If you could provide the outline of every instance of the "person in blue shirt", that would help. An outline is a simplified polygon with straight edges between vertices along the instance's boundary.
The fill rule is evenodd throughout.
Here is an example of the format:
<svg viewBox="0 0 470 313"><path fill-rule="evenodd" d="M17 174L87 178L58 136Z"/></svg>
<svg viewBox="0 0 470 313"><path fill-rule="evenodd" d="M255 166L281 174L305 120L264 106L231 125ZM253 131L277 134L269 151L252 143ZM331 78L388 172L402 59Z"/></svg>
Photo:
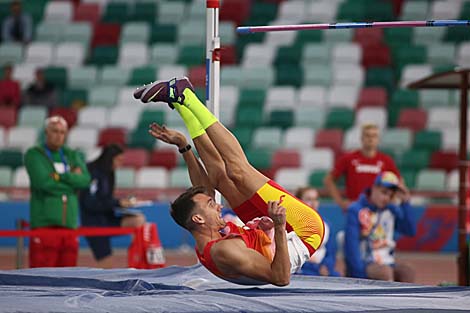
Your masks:
<svg viewBox="0 0 470 313"><path fill-rule="evenodd" d="M138 227L143 225L146 221L145 217L142 213L129 211L129 214L116 214L116 208L130 208L135 205L135 201L126 198L118 199L114 197L115 175L115 170L122 165L123 150L119 145L111 144L104 148L99 157L95 160L87 164L88 169L92 180L89 188L81 190L80 195L80 203L81 223L83 226L96 227ZM110 236L97 236L95 237L86 237L88 243L97 262L97 267L104 268L112 268L112 252Z"/></svg>
<svg viewBox="0 0 470 313"><path fill-rule="evenodd" d="M11 10L11 14L3 20L2 29L2 40L5 42L17 42L26 44L30 42L32 38L32 19L30 15L22 11L21 1L17 0L12 1L10 6Z"/></svg>
<svg viewBox="0 0 470 313"><path fill-rule="evenodd" d="M335 269L336 261L336 252L337 250L335 237L331 232L330 223L323 218L325 229L324 238L320 247L311 257L308 261L306 261L297 274L320 276L341 276ZM314 187L301 187L296 191L295 196L304 202L317 212L320 204L318 199L319 193Z"/></svg>
<svg viewBox="0 0 470 313"><path fill-rule="evenodd" d="M344 251L348 277L352 277L391 281L414 282L415 278L414 270L406 263L396 261L394 255L396 243L394 239L395 231L403 235L414 236L416 232L416 223L412 213L412 208L409 202L410 194L408 190L393 172L386 171L377 175L373 185L362 193L357 200L348 207L345 234L345 244Z"/></svg>

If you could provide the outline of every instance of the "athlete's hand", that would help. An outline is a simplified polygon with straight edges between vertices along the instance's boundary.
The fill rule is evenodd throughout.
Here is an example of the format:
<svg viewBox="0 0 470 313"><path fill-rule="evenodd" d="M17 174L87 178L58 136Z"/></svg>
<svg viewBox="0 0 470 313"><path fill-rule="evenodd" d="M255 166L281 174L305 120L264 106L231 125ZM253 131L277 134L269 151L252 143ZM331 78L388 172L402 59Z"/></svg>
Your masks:
<svg viewBox="0 0 470 313"><path fill-rule="evenodd" d="M187 144L185 136L181 133L175 130L169 129L164 125L160 125L154 122L149 127L149 132L153 137L166 143L178 146L179 149L184 148Z"/></svg>
<svg viewBox="0 0 470 313"><path fill-rule="evenodd" d="M280 201L268 201L268 212L269 216L273 221L275 227L280 226L285 227L286 221L286 210L283 206L279 205Z"/></svg>

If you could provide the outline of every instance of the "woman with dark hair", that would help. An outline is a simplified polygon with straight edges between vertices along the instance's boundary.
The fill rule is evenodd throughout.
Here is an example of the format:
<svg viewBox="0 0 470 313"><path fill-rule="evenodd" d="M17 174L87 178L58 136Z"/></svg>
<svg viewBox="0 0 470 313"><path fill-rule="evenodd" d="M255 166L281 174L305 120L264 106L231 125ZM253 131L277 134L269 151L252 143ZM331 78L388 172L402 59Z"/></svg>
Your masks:
<svg viewBox="0 0 470 313"><path fill-rule="evenodd" d="M89 188L81 191L80 196L81 222L83 226L104 227L139 227L145 223L145 216L140 213L124 214L120 216L116 215L115 208L128 208L135 205L135 200L129 199L118 199L114 197L115 177L115 170L122 165L123 150L119 145L111 144L104 148L100 156L95 160L87 164L88 170L91 176L92 181ZM110 238L109 236L99 236L97 237L86 237L98 266L102 268L112 268L112 252Z"/></svg>

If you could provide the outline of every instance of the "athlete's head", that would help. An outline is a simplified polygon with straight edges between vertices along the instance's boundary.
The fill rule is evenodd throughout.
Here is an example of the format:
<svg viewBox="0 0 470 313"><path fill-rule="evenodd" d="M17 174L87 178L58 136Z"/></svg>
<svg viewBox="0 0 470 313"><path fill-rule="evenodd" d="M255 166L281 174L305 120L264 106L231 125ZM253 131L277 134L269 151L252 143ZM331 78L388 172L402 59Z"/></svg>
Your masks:
<svg viewBox="0 0 470 313"><path fill-rule="evenodd" d="M375 124L364 124L362 127L361 136L362 148L365 150L375 150L378 148L380 137L380 132L378 126Z"/></svg>
<svg viewBox="0 0 470 313"><path fill-rule="evenodd" d="M216 203L212 197L208 195L207 190L202 186L196 186L188 189L175 200L171 205L171 209L170 213L177 224L190 231L194 230L199 226L207 226L210 228L223 228L226 222L222 219L221 214L222 205Z"/></svg>
<svg viewBox="0 0 470 313"><path fill-rule="evenodd" d="M311 187L301 187L296 191L295 196L304 202L308 205L315 210L318 210L319 202L318 198L319 196L318 192L315 188Z"/></svg>
<svg viewBox="0 0 470 313"><path fill-rule="evenodd" d="M391 201L395 193L399 187L399 180L394 173L389 171L385 171L377 175L373 185L371 189L370 196L370 200L373 204L379 208L383 208L388 205Z"/></svg>
<svg viewBox="0 0 470 313"><path fill-rule="evenodd" d="M63 117L59 116L53 116L46 119L45 124L46 144L50 150L57 150L63 146L65 142L66 134L67 136L68 125L66 121Z"/></svg>

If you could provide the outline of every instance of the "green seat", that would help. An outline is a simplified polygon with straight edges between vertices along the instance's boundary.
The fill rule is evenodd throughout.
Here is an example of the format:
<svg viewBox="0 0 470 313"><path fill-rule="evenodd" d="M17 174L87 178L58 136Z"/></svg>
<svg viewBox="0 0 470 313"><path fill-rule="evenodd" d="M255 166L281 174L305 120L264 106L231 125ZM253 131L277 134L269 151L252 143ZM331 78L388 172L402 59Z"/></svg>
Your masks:
<svg viewBox="0 0 470 313"><path fill-rule="evenodd" d="M353 30L351 29L341 29L341 31L339 31L332 29L326 29L328 30L323 30L322 29L324 42L328 44L332 44L342 42L351 42L353 38Z"/></svg>
<svg viewBox="0 0 470 313"><path fill-rule="evenodd" d="M332 108L327 115L326 119L325 128L331 129L338 128L344 130L346 130L352 127L354 123L354 113L351 109L345 108Z"/></svg>
<svg viewBox="0 0 470 313"><path fill-rule="evenodd" d="M261 121L263 121L263 114L262 107L242 107L237 111L236 118L236 126L239 127L254 127L259 126Z"/></svg>
<svg viewBox="0 0 470 313"><path fill-rule="evenodd" d="M181 45L197 46L201 45L205 45L205 41L206 39L205 34L206 26L204 20L191 20L183 23L179 25L178 30L178 43Z"/></svg>
<svg viewBox="0 0 470 313"><path fill-rule="evenodd" d="M417 175L416 182L416 189L422 191L426 190L427 191L442 191L446 189L445 184L446 179L446 175L445 171L441 170L435 170L425 169L420 171Z"/></svg>
<svg viewBox="0 0 470 313"><path fill-rule="evenodd" d="M205 60L205 47L201 45L195 45L193 46L187 46L181 47L179 52L178 59L178 63L189 67L191 66L200 65L204 64Z"/></svg>
<svg viewBox="0 0 470 313"><path fill-rule="evenodd" d="M274 82L275 76L275 72L273 67L268 67L261 69L256 67L250 68L243 68L242 70L240 84L239 86L242 88L263 89L269 88Z"/></svg>
<svg viewBox="0 0 470 313"><path fill-rule="evenodd" d="M400 169L407 170L419 170L428 167L430 155L428 151L415 149L406 150L402 155L399 163Z"/></svg>
<svg viewBox="0 0 470 313"><path fill-rule="evenodd" d="M256 149L267 149L272 150L279 149L282 144L282 131L280 127L259 127L254 131L252 141L252 147Z"/></svg>
<svg viewBox="0 0 470 313"><path fill-rule="evenodd" d="M416 186L416 171L410 169L408 170L404 170L400 173L406 185L409 189L414 189Z"/></svg>
<svg viewBox="0 0 470 313"><path fill-rule="evenodd" d="M134 68L131 73L128 81L127 84L131 86L136 86L143 85L156 80L156 71L154 67L150 66L144 66L142 67Z"/></svg>
<svg viewBox="0 0 470 313"><path fill-rule="evenodd" d="M299 60L301 59L302 51L302 50L296 47L283 46L283 47L278 48L274 61L274 65L278 66L282 64L287 64L293 66L298 66L299 64Z"/></svg>
<svg viewBox="0 0 470 313"><path fill-rule="evenodd" d="M23 166L23 155L21 151L20 150L12 149L4 149L0 150L0 166L3 166L11 168L13 170L21 166Z"/></svg>
<svg viewBox="0 0 470 313"><path fill-rule="evenodd" d="M470 2L464 2L461 9L459 19L465 20L466 19L470 16Z"/></svg>
<svg viewBox="0 0 470 313"><path fill-rule="evenodd" d="M238 36L236 43L237 56L239 61L243 59L245 47L249 44L252 43L259 43L263 42L266 33L260 32L259 33L255 33L251 34L248 36Z"/></svg>
<svg viewBox="0 0 470 313"><path fill-rule="evenodd" d="M61 27L64 27L63 39L67 41L74 42L79 42L88 47L92 34L92 27L90 23L82 22L78 23L73 23L65 24Z"/></svg>
<svg viewBox="0 0 470 313"><path fill-rule="evenodd" d="M165 111L154 109L146 109L142 111L140 115L138 124L138 128L142 129L144 128L148 128L149 125L154 122L161 125L165 124Z"/></svg>
<svg viewBox="0 0 470 313"><path fill-rule="evenodd" d="M175 25L169 24L154 24L152 27L151 31L150 42L153 43L172 43L176 42L177 34L177 29Z"/></svg>
<svg viewBox="0 0 470 313"><path fill-rule="evenodd" d="M366 75L365 86L369 87L376 86L383 87L387 90L388 94L392 93L394 91L396 84L394 73L392 69L387 67L371 67L367 69Z"/></svg>
<svg viewBox="0 0 470 313"><path fill-rule="evenodd" d="M299 87L303 84L303 69L299 66L295 66L282 64L277 67L277 70L275 84L278 85L285 85Z"/></svg>
<svg viewBox="0 0 470 313"><path fill-rule="evenodd" d="M122 44L132 42L138 42L147 43L150 38L150 27L148 23L144 22L128 22L123 26L120 38L120 43Z"/></svg>
<svg viewBox="0 0 470 313"><path fill-rule="evenodd" d="M108 86L122 86L126 84L129 80L130 76L130 70L127 68L123 68L118 66L114 66L110 65L112 66L104 66L101 72L100 83L101 85Z"/></svg>
<svg viewBox="0 0 470 313"><path fill-rule="evenodd" d="M431 153L435 151L437 151L441 149L441 143L442 139L441 138L442 136L440 131L428 130L424 130L417 132L415 135L414 144L414 148L417 149L426 150Z"/></svg>
<svg viewBox="0 0 470 313"><path fill-rule="evenodd" d="M114 46L96 46L92 51L89 63L98 66L108 65L112 65L116 64L118 57L118 47Z"/></svg>
<svg viewBox="0 0 470 313"><path fill-rule="evenodd" d="M55 86L59 88L64 89L67 85L67 69L64 67L47 67L44 71L44 76L46 80L47 81L51 83Z"/></svg>
<svg viewBox="0 0 470 313"><path fill-rule="evenodd" d="M319 85L321 86L330 87L332 80L332 72L331 67L327 64L321 64L310 65L304 65L304 83L307 85Z"/></svg>
<svg viewBox="0 0 470 313"><path fill-rule="evenodd" d="M236 86L240 87L242 84L242 78L243 70L241 67L237 66L224 66L226 67L222 67L221 72L221 78L220 78L222 87L223 86Z"/></svg>
<svg viewBox="0 0 470 313"><path fill-rule="evenodd" d="M451 105L451 94L449 90L433 89L424 89L419 91L420 103L422 107L427 109L435 107L445 107Z"/></svg>
<svg viewBox="0 0 470 313"><path fill-rule="evenodd" d="M316 171L312 171L309 177L309 186L313 186L312 187L321 189L324 188L323 180L328 171L324 170L314 170Z"/></svg>
<svg viewBox="0 0 470 313"><path fill-rule="evenodd" d="M31 16L34 24L36 24L43 19L44 12L45 6L48 1L49 0L37 0L33 1L23 1L22 3L22 7L24 11L29 13ZM5 11L8 12L10 11Z"/></svg>
<svg viewBox="0 0 470 313"><path fill-rule="evenodd" d="M117 100L117 96L118 90L115 86L96 86L89 90L88 98L90 106L99 106L110 107L114 106Z"/></svg>
<svg viewBox="0 0 470 313"><path fill-rule="evenodd" d="M404 89L398 89L392 94L390 102L390 106L396 106L410 108L417 108L419 103L419 95L418 91L414 90Z"/></svg>
<svg viewBox="0 0 470 313"><path fill-rule="evenodd" d="M101 18L101 21L107 23L117 23L121 24L127 21L131 16L130 11L131 13L131 8L129 4L125 2L109 2L106 7L104 13Z"/></svg>
<svg viewBox="0 0 470 313"><path fill-rule="evenodd" d="M36 35L35 39L36 41L45 42L56 43L60 41L63 37L64 29L63 25L55 22L40 22L36 29Z"/></svg>
<svg viewBox="0 0 470 313"><path fill-rule="evenodd" d="M267 125L270 126L275 126L280 127L283 129L293 126L294 120L294 112L290 110L274 110L269 113L269 119Z"/></svg>
<svg viewBox="0 0 470 313"><path fill-rule="evenodd" d="M134 188L135 186L135 170L132 168L120 168L116 170L115 175L116 183L116 187L121 188Z"/></svg>
<svg viewBox="0 0 470 313"><path fill-rule="evenodd" d="M251 145L252 140L253 128L249 127L238 127L234 129L231 130L234 135L238 140L243 149L248 149Z"/></svg>
<svg viewBox="0 0 470 313"><path fill-rule="evenodd" d="M176 45L161 43L163 44L154 44L151 49L151 59L150 63L155 65L158 66L169 64L173 64L177 61L179 52L178 47L174 46Z"/></svg>
<svg viewBox="0 0 470 313"><path fill-rule="evenodd" d="M357 21L357 22L365 20L367 17L366 6L365 2L360 0L354 1L345 1L339 6L337 14L336 19L342 21Z"/></svg>
<svg viewBox="0 0 470 313"><path fill-rule="evenodd" d="M62 96L62 105L66 107L72 107L74 103L79 102L86 104L88 101L88 94L87 90L81 89L67 89L63 91Z"/></svg>
<svg viewBox="0 0 470 313"><path fill-rule="evenodd" d="M434 44L442 41L446 28L442 27L418 27L413 29L413 43L416 45L425 45Z"/></svg>
<svg viewBox="0 0 470 313"><path fill-rule="evenodd" d="M133 130L128 134L127 141L127 146L134 148L143 148L148 150L152 150L154 146L156 141L148 132L148 127L144 127L146 128L137 128Z"/></svg>
<svg viewBox="0 0 470 313"><path fill-rule="evenodd" d="M323 39L323 33L319 31L311 31L307 30L305 31L298 31L296 35L295 46L300 47L305 47L308 43L317 42L321 42Z"/></svg>
<svg viewBox="0 0 470 313"><path fill-rule="evenodd" d="M174 0L170 1L163 1L159 2L158 18L158 22L164 24L178 24L183 21L186 17L186 5L184 1L179 1Z"/></svg>
<svg viewBox="0 0 470 313"><path fill-rule="evenodd" d="M12 186L12 175L13 177L12 169L9 167L4 166L0 166L0 187L8 187Z"/></svg>
<svg viewBox="0 0 470 313"><path fill-rule="evenodd" d="M23 48L21 44L17 43L16 43L5 42L0 45L0 66L2 66L8 64L17 64L22 63L23 59Z"/></svg>
<svg viewBox="0 0 470 313"><path fill-rule="evenodd" d="M270 21L274 20L276 18L278 9L278 5L274 3L262 2L254 1L256 2L252 2L250 14L248 20L246 21L246 25L268 25Z"/></svg>
<svg viewBox="0 0 470 313"><path fill-rule="evenodd" d="M388 29L384 29L384 38L386 42L393 46L395 45L406 44L411 44L413 33L412 28L386 28Z"/></svg>
<svg viewBox="0 0 470 313"><path fill-rule="evenodd" d="M85 67L78 67L68 72L68 87L70 88L87 89L91 87L96 85L97 79L97 69L93 66L87 66Z"/></svg>
<svg viewBox="0 0 470 313"><path fill-rule="evenodd" d="M295 108L294 115L294 125L301 127L309 127L315 129L320 129L324 127L325 123L326 113L324 109L319 107L313 106L300 106Z"/></svg>
<svg viewBox="0 0 470 313"><path fill-rule="evenodd" d="M246 156L248 160L252 166L259 170L266 170L271 168L272 162L272 152L268 150L264 149L248 149L246 152Z"/></svg>
<svg viewBox="0 0 470 313"><path fill-rule="evenodd" d="M239 96L238 105L239 108L246 107L256 107L261 108L262 111L266 97L266 91L263 89L241 89L240 92Z"/></svg>
<svg viewBox="0 0 470 313"><path fill-rule="evenodd" d="M428 13L429 5L429 1L425 0L414 0L412 1L408 1L404 2L400 20L426 20Z"/></svg>
<svg viewBox="0 0 470 313"><path fill-rule="evenodd" d="M381 5L376 5L376 1L371 1L368 3L366 3L365 14L365 16L367 20L379 21L390 21L395 20L395 18L393 10L393 6L391 2L384 2L379 4Z"/></svg>
<svg viewBox="0 0 470 313"><path fill-rule="evenodd" d="M24 126L31 127L40 128L44 126L44 122L48 114L47 108L42 106L26 106L21 108L19 112L18 121L18 126Z"/></svg>
<svg viewBox="0 0 470 313"><path fill-rule="evenodd" d="M141 21L146 22L151 24L155 23L155 21L157 14L157 7L156 3L150 2L136 2L133 13L130 19L134 21Z"/></svg>
<svg viewBox="0 0 470 313"><path fill-rule="evenodd" d="M409 129L401 128L390 128L382 134L380 144L381 149L388 149L392 150L394 154L399 154L411 148L412 142L412 134Z"/></svg>
<svg viewBox="0 0 470 313"><path fill-rule="evenodd" d="M466 41L470 41L470 33L469 33L467 28L465 27L446 27L446 31L444 35L444 41L448 42L459 43Z"/></svg>
<svg viewBox="0 0 470 313"><path fill-rule="evenodd" d="M425 46L413 46L402 45L393 48L393 52L394 62L400 72L403 67L409 64L422 64L426 62L427 58L427 51Z"/></svg>

